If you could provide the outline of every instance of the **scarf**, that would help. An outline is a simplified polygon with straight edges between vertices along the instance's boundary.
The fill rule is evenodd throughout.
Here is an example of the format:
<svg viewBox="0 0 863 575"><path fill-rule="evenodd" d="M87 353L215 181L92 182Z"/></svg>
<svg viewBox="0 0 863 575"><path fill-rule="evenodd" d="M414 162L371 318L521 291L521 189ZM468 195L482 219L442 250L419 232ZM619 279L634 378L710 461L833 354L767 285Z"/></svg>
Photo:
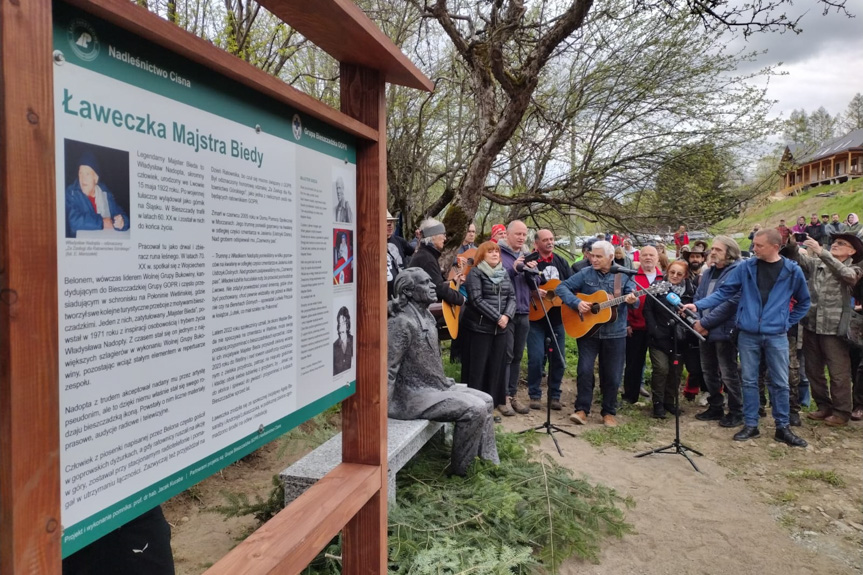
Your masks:
<svg viewBox="0 0 863 575"><path fill-rule="evenodd" d="M854 213L850 213L847 218L848 223L852 225L853 225L859 222L857 214Z"/></svg>
<svg viewBox="0 0 863 575"><path fill-rule="evenodd" d="M477 267L481 271L491 280L493 284L497 285L506 277L507 273L500 262L493 269L486 261L482 261Z"/></svg>
<svg viewBox="0 0 863 575"><path fill-rule="evenodd" d="M686 291L686 287L685 282L676 285L672 284L669 284L670 291L678 295L678 296L682 296Z"/></svg>

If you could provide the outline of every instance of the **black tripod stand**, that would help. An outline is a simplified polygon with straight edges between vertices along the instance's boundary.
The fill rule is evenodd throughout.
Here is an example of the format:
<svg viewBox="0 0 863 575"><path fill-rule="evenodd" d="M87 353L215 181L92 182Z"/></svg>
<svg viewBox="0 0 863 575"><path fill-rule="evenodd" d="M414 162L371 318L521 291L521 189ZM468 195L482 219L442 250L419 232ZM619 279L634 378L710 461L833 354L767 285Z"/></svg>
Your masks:
<svg viewBox="0 0 863 575"><path fill-rule="evenodd" d="M702 457L702 453L681 443L680 436L679 380L674 390L675 437L671 444L634 455L638 458L654 454L678 454L684 456L696 471L701 472L687 452L691 452ZM675 319L678 324L697 337L701 342L706 340L697 332L673 310L667 307L652 293L648 292L647 295L652 298L657 305ZM672 369L679 375L678 369L681 362L681 355L678 348L677 328L672 330L672 344L673 364Z"/></svg>
<svg viewBox="0 0 863 575"><path fill-rule="evenodd" d="M523 433L544 429L547 434L551 437L561 457L563 456L562 451L557 440L552 432L558 432L563 433L572 437L576 437L575 434L560 428L551 423L551 401L550 388L547 384L547 391L546 396L547 400L546 411L546 421L540 425L518 432ZM565 371L566 366L566 361L563 353L558 341L549 317L548 316L548 311L542 298L537 298L543 310L544 314L554 346L554 350L558 355Z"/></svg>

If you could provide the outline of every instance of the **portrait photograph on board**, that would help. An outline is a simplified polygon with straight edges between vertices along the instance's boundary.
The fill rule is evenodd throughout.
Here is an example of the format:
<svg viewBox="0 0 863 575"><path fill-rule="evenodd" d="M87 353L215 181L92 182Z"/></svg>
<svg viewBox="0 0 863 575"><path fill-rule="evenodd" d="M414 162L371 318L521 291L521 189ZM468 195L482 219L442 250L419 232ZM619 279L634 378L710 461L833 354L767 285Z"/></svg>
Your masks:
<svg viewBox="0 0 863 575"><path fill-rule="evenodd" d="M335 298L333 307L335 315L334 325L335 329L335 338L333 346L333 375L336 376L351 369L353 364L354 346L354 340L352 328L353 322L350 298Z"/></svg>
<svg viewBox="0 0 863 575"><path fill-rule="evenodd" d="M335 170L333 176L334 221L341 223L354 223L354 215L353 207L355 195L355 187L352 180L346 177L347 175L343 170Z"/></svg>
<svg viewBox="0 0 863 575"><path fill-rule="evenodd" d="M351 230L337 228L333 232L333 285L339 285L348 284L353 282L353 233Z"/></svg>
<svg viewBox="0 0 863 575"><path fill-rule="evenodd" d="M128 239L130 226L130 197L129 152L88 143L64 139L65 210L66 230L65 237L71 239Z"/></svg>

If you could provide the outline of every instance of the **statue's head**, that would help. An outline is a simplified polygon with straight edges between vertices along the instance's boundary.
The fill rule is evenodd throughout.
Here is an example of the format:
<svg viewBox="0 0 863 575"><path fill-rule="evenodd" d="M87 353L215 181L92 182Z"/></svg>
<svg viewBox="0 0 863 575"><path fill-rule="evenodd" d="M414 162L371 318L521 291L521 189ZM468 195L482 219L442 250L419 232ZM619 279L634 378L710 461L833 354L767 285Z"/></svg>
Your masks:
<svg viewBox="0 0 863 575"><path fill-rule="evenodd" d="M427 306L437 300L435 287L430 277L425 271L420 268L407 268L399 273L394 283L393 289L398 308L402 307L408 302L413 302L423 306Z"/></svg>

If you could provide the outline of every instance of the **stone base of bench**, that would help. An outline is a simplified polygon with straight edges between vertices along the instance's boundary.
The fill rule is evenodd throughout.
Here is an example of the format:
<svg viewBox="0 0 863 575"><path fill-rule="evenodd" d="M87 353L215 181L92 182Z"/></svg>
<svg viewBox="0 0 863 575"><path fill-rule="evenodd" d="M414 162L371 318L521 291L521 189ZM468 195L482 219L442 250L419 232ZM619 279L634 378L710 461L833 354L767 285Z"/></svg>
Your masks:
<svg viewBox="0 0 863 575"><path fill-rule="evenodd" d="M428 441L444 427L443 423L424 420L402 420L388 419L387 431L388 445L388 499L392 504L395 500L396 482L396 474ZM285 505L289 504L317 481L322 478L342 461L342 433L338 434L281 472L280 476L285 488Z"/></svg>

